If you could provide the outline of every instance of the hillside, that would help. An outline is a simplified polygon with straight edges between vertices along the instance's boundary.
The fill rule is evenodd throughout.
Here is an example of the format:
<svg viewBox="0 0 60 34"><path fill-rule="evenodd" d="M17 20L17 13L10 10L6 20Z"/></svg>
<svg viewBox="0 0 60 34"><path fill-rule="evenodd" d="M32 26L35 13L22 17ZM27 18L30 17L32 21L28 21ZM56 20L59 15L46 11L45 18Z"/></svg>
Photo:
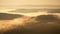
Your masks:
<svg viewBox="0 0 60 34"><path fill-rule="evenodd" d="M4 13L0 13L0 20L13 20L11 19L22 17L23 15L11 14Z"/></svg>
<svg viewBox="0 0 60 34"><path fill-rule="evenodd" d="M23 16L23 17L18 16L18 18L15 18L11 20L6 19L6 22L5 19L1 21L0 22L0 33L3 34L56 34L60 33L60 19L58 19L56 15L38 15L40 16L33 17L29 16L31 17L27 16ZM9 18L12 17L11 15ZM3 15L3 14L2 13L2 15ZM1 19L0 18L0 20L1 20Z"/></svg>

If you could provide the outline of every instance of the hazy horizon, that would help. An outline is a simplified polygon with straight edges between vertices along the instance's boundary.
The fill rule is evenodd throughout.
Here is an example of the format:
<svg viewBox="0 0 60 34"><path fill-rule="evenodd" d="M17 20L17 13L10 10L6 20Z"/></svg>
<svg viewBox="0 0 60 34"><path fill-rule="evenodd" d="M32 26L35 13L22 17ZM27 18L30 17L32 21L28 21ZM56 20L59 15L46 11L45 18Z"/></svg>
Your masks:
<svg viewBox="0 0 60 34"><path fill-rule="evenodd" d="M39 7L39 6L44 8L45 6L56 7L60 8L60 0L0 0L0 8L9 8L7 9L12 8L30 8L34 7L32 8L38 7Z"/></svg>

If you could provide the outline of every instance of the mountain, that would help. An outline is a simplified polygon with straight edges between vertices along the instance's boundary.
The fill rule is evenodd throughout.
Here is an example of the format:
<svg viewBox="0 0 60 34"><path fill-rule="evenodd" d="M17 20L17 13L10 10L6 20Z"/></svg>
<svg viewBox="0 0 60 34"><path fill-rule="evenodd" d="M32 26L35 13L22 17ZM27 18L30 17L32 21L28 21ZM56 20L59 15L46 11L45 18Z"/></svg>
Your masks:
<svg viewBox="0 0 60 34"><path fill-rule="evenodd" d="M14 12L19 13L31 13L42 12L54 13L60 13L60 9L15 9L17 10L10 11L8 12L13 12L16 13Z"/></svg>
<svg viewBox="0 0 60 34"><path fill-rule="evenodd" d="M0 20L11 20L17 18L24 16L22 15L12 14L4 13L0 13Z"/></svg>
<svg viewBox="0 0 60 34"><path fill-rule="evenodd" d="M29 16L23 16L23 17L15 18L15 19L8 21L7 22L3 21L3 22L0 22L0 33L2 34L3 33L3 34L60 34L60 19L58 19L56 15L39 15L40 16L32 17L32 16L29 17ZM10 16L10 17L12 17ZM4 23L3 22L4 22ZM4 26L4 27L3 27Z"/></svg>
<svg viewBox="0 0 60 34"><path fill-rule="evenodd" d="M51 9L49 10L48 8L48 13L60 13L60 9Z"/></svg>

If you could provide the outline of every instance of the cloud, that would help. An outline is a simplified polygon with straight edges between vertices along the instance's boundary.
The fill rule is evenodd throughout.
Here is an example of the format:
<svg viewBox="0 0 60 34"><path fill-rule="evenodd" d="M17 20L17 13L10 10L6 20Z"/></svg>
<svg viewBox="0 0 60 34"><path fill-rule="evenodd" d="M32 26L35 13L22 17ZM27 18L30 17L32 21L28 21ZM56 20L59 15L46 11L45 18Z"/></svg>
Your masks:
<svg viewBox="0 0 60 34"><path fill-rule="evenodd" d="M60 16L58 15L59 16L55 15L50 14L52 15L46 15L44 14L33 17L34 16L22 16L22 17L18 15L14 14L10 14L2 13L1 12L0 17L1 15L0 19L2 18L5 19L7 19L8 16L8 19L12 19L11 18L13 19L8 21L8 20L4 21L6 20L0 20L0 28L0 33L7 34L59 34L60 32L60 19L56 18ZM43 12L44 12L44 11L43 10ZM6 17L7 18L5 18L5 17Z"/></svg>

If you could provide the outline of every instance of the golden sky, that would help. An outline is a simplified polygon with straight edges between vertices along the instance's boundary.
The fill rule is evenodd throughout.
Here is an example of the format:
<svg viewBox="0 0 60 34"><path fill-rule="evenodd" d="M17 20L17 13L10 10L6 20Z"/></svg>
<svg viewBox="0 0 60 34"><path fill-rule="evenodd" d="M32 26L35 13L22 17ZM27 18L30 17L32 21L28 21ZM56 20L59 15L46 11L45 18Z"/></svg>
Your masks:
<svg viewBox="0 0 60 34"><path fill-rule="evenodd" d="M26 5L60 5L60 0L0 0L0 7L6 8L6 7L10 8L19 7Z"/></svg>
<svg viewBox="0 0 60 34"><path fill-rule="evenodd" d="M42 6L44 9L45 4L46 5L48 6L49 4L50 8L52 6L57 6L58 8L58 5L60 9L60 0L0 0L0 12L2 12L6 13L4 12L8 13L8 11L17 10L15 9L22 8L32 8L33 6L34 9L37 5L37 8L39 6L40 7L39 10ZM25 14L28 15L32 15L34 13L30 14ZM43 6L40 5L44 5L44 6ZM10 7L11 9L9 9ZM14 9L12 9L12 8L13 8ZM38 15L38 14L37 13L37 15ZM32 6L32 7L31 7L31 6Z"/></svg>

